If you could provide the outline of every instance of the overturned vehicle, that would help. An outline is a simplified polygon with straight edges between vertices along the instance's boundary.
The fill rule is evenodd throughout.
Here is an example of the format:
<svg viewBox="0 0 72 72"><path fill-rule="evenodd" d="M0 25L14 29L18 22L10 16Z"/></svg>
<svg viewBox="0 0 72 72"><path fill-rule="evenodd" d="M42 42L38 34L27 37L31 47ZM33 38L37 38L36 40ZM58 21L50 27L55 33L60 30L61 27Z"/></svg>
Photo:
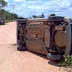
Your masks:
<svg viewBox="0 0 72 72"><path fill-rule="evenodd" d="M52 16L48 17L48 19L43 18L31 19L18 19L17 22L17 50L21 51L25 50L23 51L27 50L43 54L47 55L48 59L53 60L60 60L64 54L65 55L72 54L72 28L71 19L66 17L56 16Z"/></svg>

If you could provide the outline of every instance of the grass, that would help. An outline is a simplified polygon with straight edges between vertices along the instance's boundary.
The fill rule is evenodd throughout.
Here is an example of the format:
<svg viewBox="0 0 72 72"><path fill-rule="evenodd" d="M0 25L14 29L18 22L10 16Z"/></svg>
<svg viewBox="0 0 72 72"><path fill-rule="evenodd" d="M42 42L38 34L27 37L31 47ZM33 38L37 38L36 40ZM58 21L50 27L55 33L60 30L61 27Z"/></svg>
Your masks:
<svg viewBox="0 0 72 72"><path fill-rule="evenodd" d="M17 20L5 20L5 23L16 21Z"/></svg>
<svg viewBox="0 0 72 72"><path fill-rule="evenodd" d="M68 56L63 55L63 59L61 60L60 61L58 65L61 66L68 66L72 65L72 55L66 55Z"/></svg>
<svg viewBox="0 0 72 72"><path fill-rule="evenodd" d="M66 55L68 56L63 55L63 59L59 61L58 65L61 67L63 67L63 69L67 72L72 72L72 55Z"/></svg>

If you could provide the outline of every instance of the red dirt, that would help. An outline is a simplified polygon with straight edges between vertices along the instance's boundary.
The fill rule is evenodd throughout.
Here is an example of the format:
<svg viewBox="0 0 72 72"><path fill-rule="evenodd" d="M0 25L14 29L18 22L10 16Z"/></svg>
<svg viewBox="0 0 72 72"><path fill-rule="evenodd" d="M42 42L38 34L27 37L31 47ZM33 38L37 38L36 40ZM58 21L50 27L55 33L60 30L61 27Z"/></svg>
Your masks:
<svg viewBox="0 0 72 72"><path fill-rule="evenodd" d="M41 55L39 54L26 51L20 52L21 51L17 51L17 49L15 45L16 43L16 22L12 22L8 23L5 25L0 26L0 72L66 72L62 70L59 70L59 68L57 64L57 62L53 61L47 60L46 56Z"/></svg>

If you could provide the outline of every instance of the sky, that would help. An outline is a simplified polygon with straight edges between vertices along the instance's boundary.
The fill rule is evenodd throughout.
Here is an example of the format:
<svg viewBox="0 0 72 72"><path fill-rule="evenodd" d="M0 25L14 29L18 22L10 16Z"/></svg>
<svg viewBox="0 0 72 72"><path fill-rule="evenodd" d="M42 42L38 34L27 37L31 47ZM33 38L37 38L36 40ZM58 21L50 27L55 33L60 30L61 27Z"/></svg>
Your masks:
<svg viewBox="0 0 72 72"><path fill-rule="evenodd" d="M26 17L31 17L33 15L37 15L37 16L42 14L43 13L44 14L46 18L51 14L56 14L58 16L63 16L72 17L72 0L5 0L8 4L7 8L6 6L5 9L6 10L12 13L13 13L13 5L14 7L14 13L18 14L18 16L28 18Z"/></svg>

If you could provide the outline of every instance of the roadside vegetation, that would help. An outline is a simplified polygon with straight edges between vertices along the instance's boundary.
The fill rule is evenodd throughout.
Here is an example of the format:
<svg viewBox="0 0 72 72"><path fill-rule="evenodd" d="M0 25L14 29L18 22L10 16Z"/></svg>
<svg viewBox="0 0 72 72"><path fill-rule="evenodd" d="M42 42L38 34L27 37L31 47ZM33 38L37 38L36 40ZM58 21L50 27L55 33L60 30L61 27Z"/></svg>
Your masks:
<svg viewBox="0 0 72 72"><path fill-rule="evenodd" d="M5 0L0 0L0 11L3 7L7 6L7 2L3 1Z"/></svg>
<svg viewBox="0 0 72 72"><path fill-rule="evenodd" d="M14 14L14 20L13 19L13 13L9 13L9 12L4 10L3 8L0 13L1 18L2 17L5 17L5 21L6 23L9 22L13 21L17 19L18 17L18 15L16 14Z"/></svg>
<svg viewBox="0 0 72 72"><path fill-rule="evenodd" d="M3 9L6 5L7 7L7 2L3 1L5 0L0 0L0 17L4 17L5 19L6 24L7 23L10 22L15 21L18 17L18 15L16 14L11 13ZM14 20L13 19L13 14L14 16Z"/></svg>
<svg viewBox="0 0 72 72"><path fill-rule="evenodd" d="M17 20L5 20L5 23L13 22Z"/></svg>
<svg viewBox="0 0 72 72"><path fill-rule="evenodd" d="M59 61L58 66L63 67L59 69L62 70L62 69L66 71L67 72L72 72L72 55L66 55L68 56L63 55L63 59Z"/></svg>
<svg viewBox="0 0 72 72"><path fill-rule="evenodd" d="M71 66L72 64L72 55L66 55L68 56L63 55L63 59L61 60L60 61L58 65L61 66Z"/></svg>

